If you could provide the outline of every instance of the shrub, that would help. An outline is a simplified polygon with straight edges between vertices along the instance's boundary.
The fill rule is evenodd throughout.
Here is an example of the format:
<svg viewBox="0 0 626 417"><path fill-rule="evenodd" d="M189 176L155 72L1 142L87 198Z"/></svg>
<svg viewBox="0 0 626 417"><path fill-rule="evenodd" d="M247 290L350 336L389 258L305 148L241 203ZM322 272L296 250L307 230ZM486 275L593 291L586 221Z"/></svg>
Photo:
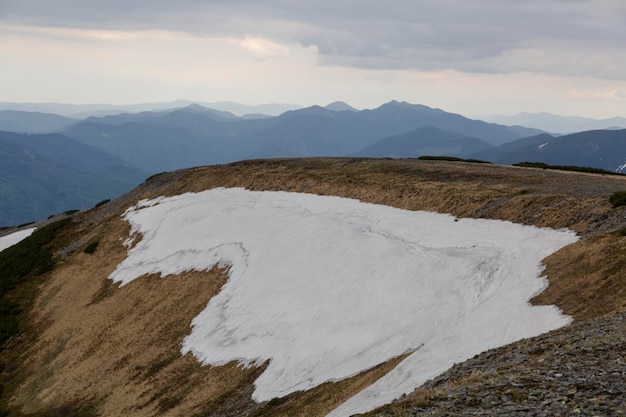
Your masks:
<svg viewBox="0 0 626 417"><path fill-rule="evenodd" d="M273 398L269 400L268 405L271 406L277 406L283 403L283 399L282 399L278 397L273 397Z"/></svg>
<svg viewBox="0 0 626 417"><path fill-rule="evenodd" d="M0 351L5 341L18 332L18 316L20 312L20 306L7 298L6 294L12 289L32 276L38 276L51 270L53 266L52 254L46 246L50 243L58 231L69 222L68 218L46 226L36 231L30 236L18 243L0 252Z"/></svg>
<svg viewBox="0 0 626 417"><path fill-rule="evenodd" d="M18 319L17 317L21 311L19 306L9 301L6 297L2 296L0 299L0 316L2 319L0 322L0 346L5 341L18 332Z"/></svg>
<svg viewBox="0 0 626 417"><path fill-rule="evenodd" d="M93 254L96 250L99 244L99 241L97 240L88 244L84 250L84 253L89 254Z"/></svg>
<svg viewBox="0 0 626 417"><path fill-rule="evenodd" d="M441 161L462 162L477 163L488 164L492 164L491 162L482 160L474 159L466 159L457 157L449 156L434 156L424 155L417 158L418 160Z"/></svg>
<svg viewBox="0 0 626 417"><path fill-rule="evenodd" d="M541 162L533 162L523 161L525 162L521 162L512 164L514 166L524 167L537 168L548 169L549 165L545 163Z"/></svg>
<svg viewBox="0 0 626 417"><path fill-rule="evenodd" d="M520 162L511 165L515 166L526 167L546 169L559 170L581 172L598 174L609 175L624 175L624 174L599 168L579 166L561 165L551 165L541 162Z"/></svg>
<svg viewBox="0 0 626 417"><path fill-rule="evenodd" d="M613 194L609 197L609 201L615 209L616 206L617 207L621 206L626 205L626 191L618 191Z"/></svg>
<svg viewBox="0 0 626 417"><path fill-rule="evenodd" d="M68 210L63 213L66 215L70 215L78 212L81 210L75 209L71 209L73 210Z"/></svg>
<svg viewBox="0 0 626 417"><path fill-rule="evenodd" d="M32 225L36 222L25 222L27 223L23 223L17 226L17 228L20 228Z"/></svg>
<svg viewBox="0 0 626 417"><path fill-rule="evenodd" d="M30 236L18 243L0 252L0 292L4 293L8 289L12 288L18 283L22 281L27 275L32 273L38 275L45 273L52 269L52 255L49 250L45 247L54 237L58 230L68 223L70 219L65 219L58 222L52 223L36 231Z"/></svg>
<svg viewBox="0 0 626 417"><path fill-rule="evenodd" d="M152 180L163 174L167 173L167 171L162 171L164 172L157 173L152 175L147 178L144 182L147 182Z"/></svg>
<svg viewBox="0 0 626 417"><path fill-rule="evenodd" d="M111 199L106 199L104 200L103 200L97 203L94 207L94 208L99 207L111 201L109 200Z"/></svg>

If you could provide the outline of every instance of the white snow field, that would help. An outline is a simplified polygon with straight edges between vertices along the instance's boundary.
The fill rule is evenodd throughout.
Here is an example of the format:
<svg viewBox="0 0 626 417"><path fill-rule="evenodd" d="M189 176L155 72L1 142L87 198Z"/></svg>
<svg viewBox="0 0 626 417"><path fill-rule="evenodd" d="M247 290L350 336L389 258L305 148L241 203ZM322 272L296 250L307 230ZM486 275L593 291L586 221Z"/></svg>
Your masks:
<svg viewBox="0 0 626 417"><path fill-rule="evenodd" d="M140 202L123 215L132 227L128 256L109 277L123 285L144 274L159 273L164 276L190 270L207 270L217 263L230 266L229 280L193 321L191 333L183 340L182 353L191 352L205 364L220 365L235 360L247 365L271 361L264 373L255 382L254 400L263 401L351 376L402 354L414 352L391 372L332 412L330 416L345 416L374 409L408 392L455 364L486 350L563 326L571 321L554 306L531 307L527 300L545 287L540 260L578 238L572 231L534 228L495 220L459 219L444 214L410 211L343 198L284 192L254 192L233 187Z"/></svg>
<svg viewBox="0 0 626 417"><path fill-rule="evenodd" d="M18 243L24 239L30 236L37 228L30 228L15 232L11 234L0 237L0 252L4 251L5 249Z"/></svg>

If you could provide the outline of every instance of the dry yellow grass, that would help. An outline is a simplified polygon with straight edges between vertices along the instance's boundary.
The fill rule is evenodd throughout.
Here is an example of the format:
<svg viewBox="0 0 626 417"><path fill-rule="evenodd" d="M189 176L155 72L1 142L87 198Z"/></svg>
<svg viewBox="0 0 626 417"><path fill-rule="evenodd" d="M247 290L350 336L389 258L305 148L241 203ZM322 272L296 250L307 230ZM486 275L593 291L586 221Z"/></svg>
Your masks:
<svg viewBox="0 0 626 417"><path fill-rule="evenodd" d="M614 233L583 240L564 248L545 259L546 268L545 273L551 283L546 290L531 301L537 304L556 304L567 314L573 316L575 320L586 320L626 310L626 238L618 233Z"/></svg>
<svg viewBox="0 0 626 417"><path fill-rule="evenodd" d="M625 178L549 172L539 170L460 163L389 160L309 159L243 162L226 166L206 167L159 175L120 199L82 214L53 242L60 259L56 268L41 284L29 315L31 334L2 357L18 366L5 390L8 408L33 417L66 406L87 415L126 416L237 416L321 416L393 368L401 357L344 381L328 383L307 392L293 394L272 405L251 402L252 384L265 365L245 369L233 363L222 367L201 366L191 355L180 356L181 343L193 318L219 290L227 278L227 271L219 270L186 273L162 279L147 275L119 289L106 278L127 253L122 244L128 235L128 225L121 220L121 214L138 199L200 191L215 187L244 187L254 190L279 190L341 196L413 210L440 211L458 216L496 218L540 226L571 228L587 237L546 259L550 288L534 300L538 303L555 303L579 320L626 309L623 272L626 264L626 238L610 232L625 226L624 211L612 209L607 200L611 192L626 189ZM93 255L82 253L85 246L96 239L100 244Z"/></svg>

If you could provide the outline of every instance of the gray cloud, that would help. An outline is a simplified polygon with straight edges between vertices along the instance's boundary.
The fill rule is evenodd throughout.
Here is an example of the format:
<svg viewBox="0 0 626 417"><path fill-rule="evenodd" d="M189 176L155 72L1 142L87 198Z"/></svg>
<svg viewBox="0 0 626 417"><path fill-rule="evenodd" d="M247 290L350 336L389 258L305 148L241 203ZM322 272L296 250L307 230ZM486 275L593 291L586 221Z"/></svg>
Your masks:
<svg viewBox="0 0 626 417"><path fill-rule="evenodd" d="M290 0L216 0L167 0L0 0L0 21L13 24L128 30L162 29L187 32L202 36L216 35L265 37L278 42L293 43L317 47L323 64L375 68L414 68L424 70L451 70L492 73L525 71L622 79L626 78L626 61L622 50L626 40L626 4L621 0L390 0L385 2L365 0L319 0L315 2L297 2Z"/></svg>

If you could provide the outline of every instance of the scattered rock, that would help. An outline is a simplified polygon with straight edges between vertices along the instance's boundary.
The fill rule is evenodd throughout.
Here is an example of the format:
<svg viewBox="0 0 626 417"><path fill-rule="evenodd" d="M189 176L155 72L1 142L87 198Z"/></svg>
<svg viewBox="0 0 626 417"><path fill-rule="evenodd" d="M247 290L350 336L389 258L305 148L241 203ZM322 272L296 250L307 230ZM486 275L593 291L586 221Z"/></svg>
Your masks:
<svg viewBox="0 0 626 417"><path fill-rule="evenodd" d="M507 416L511 417L532 416L626 416L626 318L626 311L598 319L579 323L533 338L524 340L496 349L488 351L454 367L420 387L420 407L414 406L411 394L404 399L366 415L373 417L398 416ZM424 406L424 392L429 393L428 406Z"/></svg>

